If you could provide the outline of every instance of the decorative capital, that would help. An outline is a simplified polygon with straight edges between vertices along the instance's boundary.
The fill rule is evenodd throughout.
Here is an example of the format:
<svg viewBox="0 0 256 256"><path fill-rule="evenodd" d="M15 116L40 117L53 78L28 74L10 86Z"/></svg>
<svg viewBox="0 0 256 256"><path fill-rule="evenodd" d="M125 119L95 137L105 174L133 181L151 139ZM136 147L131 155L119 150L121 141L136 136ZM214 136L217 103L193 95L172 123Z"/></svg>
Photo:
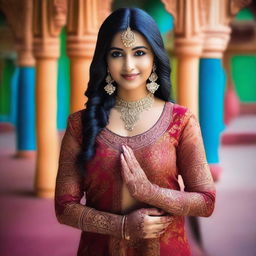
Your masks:
<svg viewBox="0 0 256 256"><path fill-rule="evenodd" d="M204 32L204 43L203 47L202 58L222 58L224 52L227 47L230 37L231 30L229 26L223 26L219 25L221 26L217 26L214 28L206 28Z"/></svg>
<svg viewBox="0 0 256 256"><path fill-rule="evenodd" d="M17 53L18 59L17 61L19 66L34 66L35 62L32 52L32 43L33 39L32 32L32 18L33 0L22 0L18 1L14 0L0 0L0 8L4 13L10 26L14 36L15 46Z"/></svg>
<svg viewBox="0 0 256 256"><path fill-rule="evenodd" d="M61 31L62 27L66 24L67 8L67 0L42 0L44 1L33 0L34 4L33 22L34 44L34 53L37 58L44 57L53 58L57 58L59 55L59 39L58 37Z"/></svg>
<svg viewBox="0 0 256 256"><path fill-rule="evenodd" d="M82 57L91 58L94 52L95 47L97 38L97 34L100 26L105 17L109 14L112 0L103 1L97 0L69 0L68 5L68 9L67 32L68 33L67 40L67 52L70 57Z"/></svg>
<svg viewBox="0 0 256 256"><path fill-rule="evenodd" d="M206 25L204 28L204 46L203 50L202 57L207 58L222 58L223 54L227 47L230 37L231 29L229 25L230 21L239 10L249 4L251 0L208 0L207 11L208 13L206 21Z"/></svg>
<svg viewBox="0 0 256 256"><path fill-rule="evenodd" d="M175 38L174 36L175 44L174 48L175 54L179 55L194 56L200 56L202 49L203 39L202 28L205 22L205 2L202 0L161 0L164 4L166 9L174 18L175 25L174 28Z"/></svg>

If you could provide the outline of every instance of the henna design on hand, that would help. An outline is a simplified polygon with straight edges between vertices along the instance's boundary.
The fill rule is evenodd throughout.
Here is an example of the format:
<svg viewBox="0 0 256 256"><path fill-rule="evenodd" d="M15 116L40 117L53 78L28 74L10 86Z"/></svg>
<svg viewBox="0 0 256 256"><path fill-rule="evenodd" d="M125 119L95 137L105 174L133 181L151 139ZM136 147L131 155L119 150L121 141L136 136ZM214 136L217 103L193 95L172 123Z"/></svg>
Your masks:
<svg viewBox="0 0 256 256"><path fill-rule="evenodd" d="M170 224L174 217L172 216L162 216L162 214L166 214L164 212L155 208L151 208L147 209L140 209L133 212L128 215L127 216L127 221L125 225L125 232L127 236L128 237L133 240L142 239L149 239L158 237L165 232L165 231Z"/></svg>
<svg viewBox="0 0 256 256"><path fill-rule="evenodd" d="M208 216L212 214L214 208L215 196L215 191L208 165L202 156L202 153L197 153L197 157L201 160L201 163L194 166L190 166L191 174L197 173L193 176L185 177L188 181L187 184L192 184L189 186L197 186L197 192L186 192L174 190L172 189L162 188L152 183L148 180L146 175L140 166L132 150L128 146L123 146L124 152L121 156L122 170L122 175L125 182L131 195L138 200L159 208L167 212L175 215ZM196 184L200 182L201 186ZM202 146L198 147L202 149Z"/></svg>
<svg viewBox="0 0 256 256"><path fill-rule="evenodd" d="M124 181L125 182L130 193L133 197L140 201L144 201L145 197L147 197L152 193L151 188L152 184L151 184L142 168L140 166L133 152L129 147L125 146L123 146L124 152L125 153L121 154L122 174Z"/></svg>
<svg viewBox="0 0 256 256"><path fill-rule="evenodd" d="M131 238L132 239L144 238L146 234L145 235L144 229L144 225L143 225L145 217L144 211L142 208L141 210L130 213L132 214L127 215L127 220L126 225L125 227L127 236Z"/></svg>

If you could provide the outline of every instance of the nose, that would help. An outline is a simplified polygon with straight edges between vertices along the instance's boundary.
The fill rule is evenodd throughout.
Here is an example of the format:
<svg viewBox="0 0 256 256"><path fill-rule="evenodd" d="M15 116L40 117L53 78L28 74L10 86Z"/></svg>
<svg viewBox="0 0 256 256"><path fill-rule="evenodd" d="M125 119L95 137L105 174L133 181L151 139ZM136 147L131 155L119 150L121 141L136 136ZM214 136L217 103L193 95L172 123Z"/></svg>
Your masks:
<svg viewBox="0 0 256 256"><path fill-rule="evenodd" d="M127 55L124 59L124 71L127 72L132 72L130 71L134 70L135 64L133 59L132 56Z"/></svg>

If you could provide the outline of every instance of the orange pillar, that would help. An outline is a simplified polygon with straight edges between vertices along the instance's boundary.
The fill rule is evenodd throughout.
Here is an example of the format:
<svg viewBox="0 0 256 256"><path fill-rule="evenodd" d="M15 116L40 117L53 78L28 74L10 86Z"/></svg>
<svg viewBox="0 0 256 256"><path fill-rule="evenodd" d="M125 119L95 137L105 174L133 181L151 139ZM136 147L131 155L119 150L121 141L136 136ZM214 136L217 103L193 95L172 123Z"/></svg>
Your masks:
<svg viewBox="0 0 256 256"><path fill-rule="evenodd" d="M57 111L57 59L59 56L59 34L66 21L66 5L65 1L60 2L55 0L41 1L34 0L34 11L33 15L34 19L34 53L36 60L36 117L37 147L38 145L36 164L35 187L36 195L40 197L54 197L56 173L57 175L59 147L56 121Z"/></svg>
<svg viewBox="0 0 256 256"><path fill-rule="evenodd" d="M103 2L99 0L70 0L68 7L67 36L67 53L70 58L70 67L71 89L71 112L74 112L84 108L84 105L86 101L86 97L84 95L89 79L89 69L93 55L97 38L98 29L102 21L109 13L111 1L109 0Z"/></svg>
<svg viewBox="0 0 256 256"><path fill-rule="evenodd" d="M175 23L174 31L175 35L174 40L174 53L177 57L177 99L178 103L187 107L195 114L198 115L198 94L199 72L199 58L201 54L203 41L202 30L202 15L203 11L205 10L205 6L201 0L162 0L168 12L173 15Z"/></svg>

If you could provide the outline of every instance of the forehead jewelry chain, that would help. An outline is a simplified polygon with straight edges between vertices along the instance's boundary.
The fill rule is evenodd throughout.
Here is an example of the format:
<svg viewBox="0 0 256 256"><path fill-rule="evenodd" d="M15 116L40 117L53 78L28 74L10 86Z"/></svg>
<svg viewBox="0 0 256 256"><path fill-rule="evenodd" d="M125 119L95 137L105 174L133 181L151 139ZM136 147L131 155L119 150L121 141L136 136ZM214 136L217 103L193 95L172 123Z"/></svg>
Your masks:
<svg viewBox="0 0 256 256"><path fill-rule="evenodd" d="M125 31L121 33L121 40L124 46L127 47L131 47L131 46L135 45L136 41L134 32L133 32L129 26L128 27Z"/></svg>
<svg viewBox="0 0 256 256"><path fill-rule="evenodd" d="M116 101L115 109L117 109L121 114L121 119L124 123L125 127L126 130L131 131L134 129L135 124L139 119L139 115L145 110L149 110L153 105L154 101L154 97L152 93L149 93L146 97L137 101L129 102L127 102L117 96Z"/></svg>

